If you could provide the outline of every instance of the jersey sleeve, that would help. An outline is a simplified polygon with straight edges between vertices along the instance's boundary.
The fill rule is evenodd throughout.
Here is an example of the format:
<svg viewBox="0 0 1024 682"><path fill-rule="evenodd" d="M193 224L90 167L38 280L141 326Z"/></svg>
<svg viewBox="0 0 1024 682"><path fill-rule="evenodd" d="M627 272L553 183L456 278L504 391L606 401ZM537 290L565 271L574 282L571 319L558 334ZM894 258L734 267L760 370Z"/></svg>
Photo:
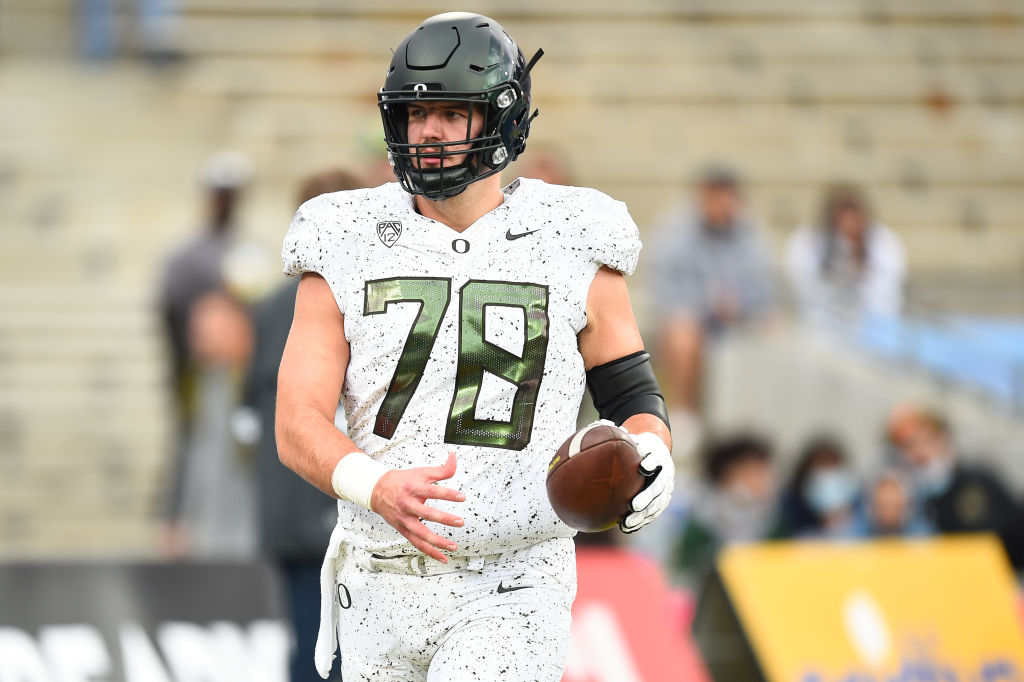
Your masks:
<svg viewBox="0 0 1024 682"><path fill-rule="evenodd" d="M336 242L338 237L329 227L327 219L323 216L326 206L326 196L321 196L307 202L300 207L293 218L285 235L282 250L283 271L286 275L293 276L308 272L319 274L327 281L334 293L342 314L345 313L344 299L338 295L338 286L342 280L344 268L337 255L345 252Z"/></svg>
<svg viewBox="0 0 1024 682"><path fill-rule="evenodd" d="M305 272L314 272L323 275L323 255L324 251L321 244L321 231L317 222L312 216L313 211L310 201L300 207L294 216L285 235L282 250L283 270L286 275L299 275Z"/></svg>
<svg viewBox="0 0 1024 682"><path fill-rule="evenodd" d="M635 271L642 246L637 227L625 204L597 191L593 191L593 195L588 197L592 207L587 239L593 261L600 266L607 266L629 276Z"/></svg>

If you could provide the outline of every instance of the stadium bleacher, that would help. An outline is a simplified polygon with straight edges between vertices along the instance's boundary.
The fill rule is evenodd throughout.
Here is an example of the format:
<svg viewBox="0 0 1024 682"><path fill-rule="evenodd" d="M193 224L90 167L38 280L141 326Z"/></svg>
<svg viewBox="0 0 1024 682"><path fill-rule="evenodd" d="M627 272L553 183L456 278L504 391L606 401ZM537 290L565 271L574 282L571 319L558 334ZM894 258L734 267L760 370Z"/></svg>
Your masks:
<svg viewBox="0 0 1024 682"><path fill-rule="evenodd" d="M433 2L359 0L332 5L314 0L183 1L176 26L180 59L160 67L139 59L132 2L114 3L119 52L107 62L80 58L76 6L72 0L10 0L0 4L0 403L0 552L11 556L107 553L149 554L166 477L170 410L163 390L164 360L152 298L163 255L195 229L200 217L194 170L210 151L235 148L252 157L257 175L242 213L247 237L275 252L291 212L297 179L324 166L362 164L378 123L374 96L392 47L417 20L447 7ZM750 203L765 220L776 249L796 224L814 216L821 184L838 176L865 183L882 219L902 236L909 256L911 292L941 309L996 315L1024 310L1024 265L1024 169L1018 157L1024 133L1024 5L1008 0L812 1L670 0L529 2L480 2L475 7L502 20L527 51L542 45L546 53L536 72L535 99L541 111L533 138L566 154L580 184L594 186L626 201L643 229L682 194L694 166L712 157L733 161L748 182Z"/></svg>

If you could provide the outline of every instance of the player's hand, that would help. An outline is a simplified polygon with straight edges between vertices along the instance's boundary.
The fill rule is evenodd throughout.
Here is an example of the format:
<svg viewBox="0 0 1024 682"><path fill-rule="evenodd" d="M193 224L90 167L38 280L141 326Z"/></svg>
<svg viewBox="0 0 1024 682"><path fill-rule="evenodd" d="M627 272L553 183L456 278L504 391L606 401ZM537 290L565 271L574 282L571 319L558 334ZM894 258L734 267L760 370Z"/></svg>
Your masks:
<svg viewBox="0 0 1024 682"><path fill-rule="evenodd" d="M426 504L426 500L435 499L463 502L466 498L462 492L439 485L435 482L451 478L456 470L456 458L454 452L450 452L444 465L439 466L394 470L383 475L376 484L371 495L371 509L380 515L415 547L425 554L446 564L448 560L441 550L454 551L458 548L454 542L435 533L425 526L423 521L431 521L459 528L465 523L462 518L439 510Z"/></svg>
<svg viewBox="0 0 1024 682"><path fill-rule="evenodd" d="M630 434L643 458L640 463L640 472L651 479L629 504L632 512L624 517L618 525L625 534L635 532L655 519L668 505L674 485L675 470L670 451L663 440L654 433L647 432L638 434Z"/></svg>

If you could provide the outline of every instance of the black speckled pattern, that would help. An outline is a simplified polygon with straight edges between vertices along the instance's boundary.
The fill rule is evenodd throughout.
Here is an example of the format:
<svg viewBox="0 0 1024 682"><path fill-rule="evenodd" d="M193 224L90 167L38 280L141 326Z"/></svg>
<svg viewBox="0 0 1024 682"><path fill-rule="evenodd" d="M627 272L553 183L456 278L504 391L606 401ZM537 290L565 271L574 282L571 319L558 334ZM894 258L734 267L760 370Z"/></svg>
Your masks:
<svg viewBox="0 0 1024 682"><path fill-rule="evenodd" d="M455 450L459 469L448 484L466 493L466 503L435 503L465 518L464 528L435 528L459 544L459 555L484 555L520 548L548 538L572 536L573 531L559 521L547 501L545 487L546 466L556 449L572 431L586 382L575 335L585 326L586 291L602 263L631 274L641 249L637 229L624 204L592 189L558 186L524 178L506 202L460 234L413 211L410 197L395 182L376 188L323 195L301 206L283 242L285 273L318 272L329 282L344 317L351 353L343 397L351 438L368 454L395 468L442 464L448 450ZM452 404L459 353L459 293L469 280L524 282L548 287L549 339L529 444L522 451L445 443L447 416ZM365 282L399 277L450 278L452 295L420 383L390 440L373 434L378 412L420 307L418 303L394 303L382 314L364 315ZM341 501L338 514L353 543L370 551L391 554L415 550L378 515ZM488 339L504 348L522 347L522 324L509 323L503 328L487 328ZM496 380L497 390L480 392L476 415L507 411L510 403ZM377 237L376 224L385 221L402 222L402 235L390 249ZM470 242L469 253L459 254L451 246L456 236ZM509 241L505 236L534 230L533 234Z"/></svg>
<svg viewBox="0 0 1024 682"><path fill-rule="evenodd" d="M365 570L351 554L344 557L337 584L345 586L348 608L339 609L339 640L341 644L342 671L345 681L462 682L559 682L568 652L570 608L575 595L575 565L572 541L564 538L545 542L511 554L480 572L465 571L425 577ZM498 586L521 589L498 593Z"/></svg>
<svg viewBox="0 0 1024 682"><path fill-rule="evenodd" d="M456 555L468 557L502 554L503 560L478 572L468 570L428 577L369 571L350 559L361 552L388 555L413 554L417 551L378 515L340 500L338 527L329 553L322 573L323 603L317 659L320 669L327 670L335 632L339 634L346 682L361 680L509 680L513 682L559 681L567 652L570 607L575 594L574 531L559 520L546 499L546 465L559 446L572 432L586 382L576 336L586 324L586 295L599 266L607 265L628 274L634 270L641 246L637 230L624 205L595 190L521 180L502 204L460 234L415 212L410 196L394 183L371 189L323 195L300 206L285 238L282 251L285 273L317 272L329 283L344 320L351 353L343 395L349 435L365 453L394 468L442 464L449 449L457 452L457 473L445 484L465 492L465 503L431 502L466 519L463 529L427 524L459 545ZM512 283L509 292L535 292L531 306L485 305L478 335L498 350L483 356L502 360L501 377L486 372L480 384L473 383L474 407L455 401L463 331L460 296L469 282ZM426 362L406 362L405 374L423 372L403 411L392 410L383 436L373 431L416 320L435 337ZM445 296L389 296L367 308L367 283L402 279L431 280L412 292L448 282L449 302L438 325L424 323L422 307ZM486 430L488 421L508 424L530 408L530 421L518 418L504 447L446 442L446 430L454 413ZM352 606L341 609L332 577L340 559L340 579L351 595ZM393 238L395 223L401 223L400 235L387 246L378 235L377 224L385 224ZM497 594L496 588L503 584L530 584L531 588ZM529 376L529 390L508 381L508 376ZM522 357L528 348L541 348L542 359ZM535 343L539 323L547 344ZM530 366L517 374L517 358ZM458 441L460 430L451 428L451 440Z"/></svg>

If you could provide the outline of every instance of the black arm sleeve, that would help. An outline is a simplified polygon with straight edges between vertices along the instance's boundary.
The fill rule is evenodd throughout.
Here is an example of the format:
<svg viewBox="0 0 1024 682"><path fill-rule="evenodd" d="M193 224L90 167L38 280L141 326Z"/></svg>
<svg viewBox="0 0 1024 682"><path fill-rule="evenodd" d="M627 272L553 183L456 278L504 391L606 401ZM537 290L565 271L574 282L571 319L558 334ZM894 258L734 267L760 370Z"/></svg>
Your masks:
<svg viewBox="0 0 1024 682"><path fill-rule="evenodd" d="M587 372L587 385L598 413L602 419L608 419L619 425L635 414L653 414L670 426L665 402L651 366L649 354L645 351L639 351L604 364L596 366Z"/></svg>

